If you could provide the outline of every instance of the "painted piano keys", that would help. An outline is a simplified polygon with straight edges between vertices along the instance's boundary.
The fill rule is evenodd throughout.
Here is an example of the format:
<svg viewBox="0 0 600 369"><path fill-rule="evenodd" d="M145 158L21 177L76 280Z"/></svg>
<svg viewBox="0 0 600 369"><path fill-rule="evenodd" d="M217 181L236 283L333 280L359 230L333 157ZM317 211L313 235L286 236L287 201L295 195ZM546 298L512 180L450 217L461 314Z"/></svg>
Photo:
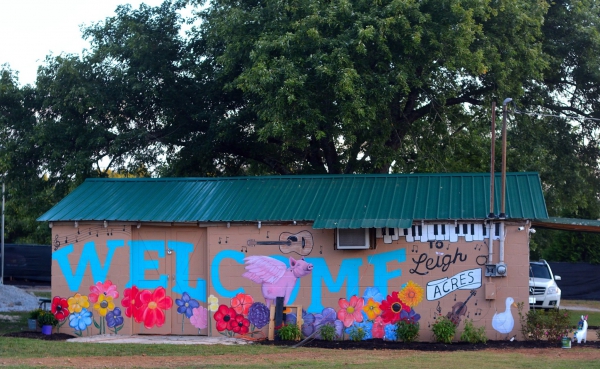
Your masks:
<svg viewBox="0 0 600 369"><path fill-rule="evenodd" d="M432 241L442 241L457 242L459 237L464 237L466 242L479 241L489 238L489 230L488 225L479 223L459 223L455 225L451 223L436 223L432 224L418 224L414 225L409 228L376 228L376 237L382 239L387 244L391 243L401 237L405 237L406 241L410 243L417 241L425 243ZM499 228L495 223L492 228L493 238L496 239L499 237Z"/></svg>

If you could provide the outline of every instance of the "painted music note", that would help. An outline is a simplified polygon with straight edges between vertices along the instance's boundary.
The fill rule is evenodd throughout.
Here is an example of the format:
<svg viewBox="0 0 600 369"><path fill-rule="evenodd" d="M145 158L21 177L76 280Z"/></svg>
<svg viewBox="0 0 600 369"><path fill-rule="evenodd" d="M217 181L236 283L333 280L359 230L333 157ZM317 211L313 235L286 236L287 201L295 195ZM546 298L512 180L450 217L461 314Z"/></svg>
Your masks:
<svg viewBox="0 0 600 369"><path fill-rule="evenodd" d="M446 250L449 250L450 241L449 243L448 241Z"/></svg>
<svg viewBox="0 0 600 369"><path fill-rule="evenodd" d="M59 237L58 234L55 236L54 245L54 251L58 250L58 248L59 248L61 244L58 238Z"/></svg>
<svg viewBox="0 0 600 369"><path fill-rule="evenodd" d="M480 316L482 314L482 310L481 308L477 308L475 314L473 315Z"/></svg>
<svg viewBox="0 0 600 369"><path fill-rule="evenodd" d="M417 253L418 253L418 247L417 245L413 245L412 250L412 252Z"/></svg>
<svg viewBox="0 0 600 369"><path fill-rule="evenodd" d="M477 298L474 305L477 306L478 304L478 300Z"/></svg>
<svg viewBox="0 0 600 369"><path fill-rule="evenodd" d="M467 313L467 318L470 318L470 312Z"/></svg>
<svg viewBox="0 0 600 369"><path fill-rule="evenodd" d="M454 301L456 301L456 294L454 294Z"/></svg>
<svg viewBox="0 0 600 369"><path fill-rule="evenodd" d="M269 232L271 231L267 231L266 239L267 238L271 238L269 236Z"/></svg>
<svg viewBox="0 0 600 369"><path fill-rule="evenodd" d="M436 308L436 312L437 310L438 314L441 314L442 309L440 305L440 301L439 300Z"/></svg>
<svg viewBox="0 0 600 369"><path fill-rule="evenodd" d="M323 252L322 251L323 247L321 244L320 248L320 252L318 253L322 254Z"/></svg>
<svg viewBox="0 0 600 369"><path fill-rule="evenodd" d="M241 250L239 251L247 253L248 252L247 247L248 246L243 245L245 246L241 246Z"/></svg>
<svg viewBox="0 0 600 369"><path fill-rule="evenodd" d="M65 244L68 244L68 237L66 237L65 240Z"/></svg>
<svg viewBox="0 0 600 369"><path fill-rule="evenodd" d="M80 233L79 228L77 231L78 236Z"/></svg>
<svg viewBox="0 0 600 369"><path fill-rule="evenodd" d="M218 245L219 244L223 243L221 242L222 238L223 237L219 237Z"/></svg>
<svg viewBox="0 0 600 369"><path fill-rule="evenodd" d="M225 241L226 245L228 242L228 238L230 237L227 236Z"/></svg>
<svg viewBox="0 0 600 369"><path fill-rule="evenodd" d="M92 235L91 230L91 228L89 228L89 235L91 236Z"/></svg>
<svg viewBox="0 0 600 369"><path fill-rule="evenodd" d="M99 237L99 234L97 230L96 233L96 237Z"/></svg>

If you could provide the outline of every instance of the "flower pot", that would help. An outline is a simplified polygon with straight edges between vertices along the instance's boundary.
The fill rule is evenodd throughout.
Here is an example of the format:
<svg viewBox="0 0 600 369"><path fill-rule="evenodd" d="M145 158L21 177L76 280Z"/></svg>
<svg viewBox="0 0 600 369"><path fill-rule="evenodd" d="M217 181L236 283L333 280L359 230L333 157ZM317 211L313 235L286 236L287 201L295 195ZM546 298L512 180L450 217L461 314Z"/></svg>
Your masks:
<svg viewBox="0 0 600 369"><path fill-rule="evenodd" d="M47 335L51 335L52 333L53 326L51 325L43 325L42 328L42 334Z"/></svg>
<svg viewBox="0 0 600 369"><path fill-rule="evenodd" d="M28 319L28 329L31 331L36 331L37 327L37 320L35 319Z"/></svg>

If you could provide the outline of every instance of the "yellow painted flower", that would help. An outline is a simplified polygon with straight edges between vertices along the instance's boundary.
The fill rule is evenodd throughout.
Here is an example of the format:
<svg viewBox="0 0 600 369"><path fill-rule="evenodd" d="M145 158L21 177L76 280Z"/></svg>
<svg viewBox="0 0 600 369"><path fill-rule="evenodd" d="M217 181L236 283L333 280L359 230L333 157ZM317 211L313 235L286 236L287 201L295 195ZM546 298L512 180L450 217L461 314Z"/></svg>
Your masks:
<svg viewBox="0 0 600 369"><path fill-rule="evenodd" d="M210 295L208 298L208 310L212 312L213 312L217 311L219 307L218 302L218 298L213 295Z"/></svg>
<svg viewBox="0 0 600 369"><path fill-rule="evenodd" d="M68 309L70 313L80 313L83 308L88 308L89 306L89 301L88 296L82 296L81 294L77 293L75 295L67 299L68 305Z"/></svg>
<svg viewBox="0 0 600 369"><path fill-rule="evenodd" d="M380 303L376 302L373 298L369 298L367 304L363 306L363 311L367 314L368 320L374 320L381 314Z"/></svg>
<svg viewBox="0 0 600 369"><path fill-rule="evenodd" d="M115 306L113 302L113 297L108 295L100 294L99 293L97 302L93 305L94 309L98 311L99 315L105 317L108 312L113 310Z"/></svg>
<svg viewBox="0 0 600 369"><path fill-rule="evenodd" d="M410 280L402 290L398 294L399 299L404 303L410 307L414 307L420 303L423 298L424 292L423 288L411 280Z"/></svg>

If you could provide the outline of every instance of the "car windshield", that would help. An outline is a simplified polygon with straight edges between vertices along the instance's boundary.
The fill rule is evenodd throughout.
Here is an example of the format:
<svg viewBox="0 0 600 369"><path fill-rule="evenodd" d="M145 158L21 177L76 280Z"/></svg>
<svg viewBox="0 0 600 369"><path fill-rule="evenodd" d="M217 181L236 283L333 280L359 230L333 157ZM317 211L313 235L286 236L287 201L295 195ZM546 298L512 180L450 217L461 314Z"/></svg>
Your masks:
<svg viewBox="0 0 600 369"><path fill-rule="evenodd" d="M530 264L530 277L546 279L551 279L550 271L549 270L546 265L540 264Z"/></svg>

